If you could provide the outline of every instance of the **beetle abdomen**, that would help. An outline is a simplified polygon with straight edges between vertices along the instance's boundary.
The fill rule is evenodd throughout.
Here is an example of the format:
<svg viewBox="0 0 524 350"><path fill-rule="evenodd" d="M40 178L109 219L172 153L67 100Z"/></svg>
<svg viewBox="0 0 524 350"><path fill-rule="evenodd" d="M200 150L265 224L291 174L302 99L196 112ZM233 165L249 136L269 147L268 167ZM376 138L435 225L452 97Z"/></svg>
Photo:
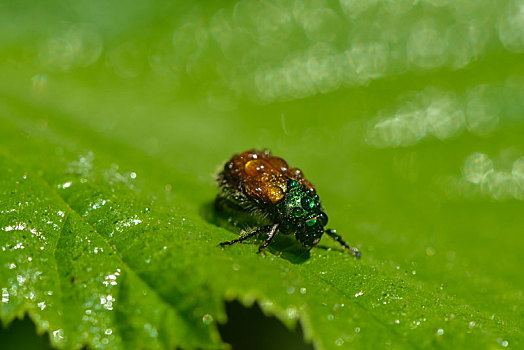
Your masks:
<svg viewBox="0 0 524 350"><path fill-rule="evenodd" d="M226 164L220 177L222 182L233 187L242 192L249 197L263 203L274 204L280 201L284 196L287 191L287 181L290 178L304 185L308 188L314 190L314 186L309 181L305 179L300 169L296 168L290 169L288 163L282 158L272 156L269 150L260 151L254 150L250 150L234 156Z"/></svg>

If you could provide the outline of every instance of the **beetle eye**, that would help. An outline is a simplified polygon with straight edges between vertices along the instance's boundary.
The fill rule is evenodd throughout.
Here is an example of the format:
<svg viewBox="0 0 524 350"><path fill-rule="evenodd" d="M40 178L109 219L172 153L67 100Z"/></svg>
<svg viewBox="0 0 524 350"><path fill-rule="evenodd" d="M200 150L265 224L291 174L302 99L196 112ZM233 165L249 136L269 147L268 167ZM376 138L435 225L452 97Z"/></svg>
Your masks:
<svg viewBox="0 0 524 350"><path fill-rule="evenodd" d="M307 226L311 226L310 227L315 225L317 221L317 217L313 217L311 218L306 220L305 222Z"/></svg>
<svg viewBox="0 0 524 350"><path fill-rule="evenodd" d="M306 210L313 209L315 205L315 203L311 198L307 197L303 197L301 200L301 206Z"/></svg>
<svg viewBox="0 0 524 350"><path fill-rule="evenodd" d="M296 217L301 217L303 214L303 210L301 208L295 207L293 210L293 215Z"/></svg>
<svg viewBox="0 0 524 350"><path fill-rule="evenodd" d="M321 226L326 226L328 221L328 215L323 212L322 212L316 217L319 219Z"/></svg>

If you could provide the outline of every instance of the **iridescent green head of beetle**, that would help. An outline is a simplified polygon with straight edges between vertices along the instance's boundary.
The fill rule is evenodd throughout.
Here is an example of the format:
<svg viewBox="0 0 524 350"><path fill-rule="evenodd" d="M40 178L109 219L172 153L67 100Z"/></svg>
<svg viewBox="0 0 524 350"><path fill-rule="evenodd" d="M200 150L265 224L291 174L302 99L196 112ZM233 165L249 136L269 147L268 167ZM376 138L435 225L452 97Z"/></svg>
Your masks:
<svg viewBox="0 0 524 350"><path fill-rule="evenodd" d="M327 215L324 213L318 196L314 191L309 189L295 180L289 179L287 186L287 191L283 201L280 202L283 228L294 232L297 240L305 247L311 248L319 242L324 232L324 227L327 223L328 219Z"/></svg>

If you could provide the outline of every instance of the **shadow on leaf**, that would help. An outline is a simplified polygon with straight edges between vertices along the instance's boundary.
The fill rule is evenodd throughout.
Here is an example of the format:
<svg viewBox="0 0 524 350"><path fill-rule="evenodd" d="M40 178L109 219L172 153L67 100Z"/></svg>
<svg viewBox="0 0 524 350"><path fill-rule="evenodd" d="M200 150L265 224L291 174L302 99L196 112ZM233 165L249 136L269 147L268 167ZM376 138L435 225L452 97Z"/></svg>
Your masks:
<svg viewBox="0 0 524 350"><path fill-rule="evenodd" d="M258 220L248 212L231 208L217 209L214 202L210 202L201 206L200 215L209 223L215 226L221 227L229 231L239 234L244 231L250 231L255 228L269 223L266 221ZM310 254L309 250L303 247L296 241L292 235L277 234L272 241L270 246L266 249L265 254L270 253L289 261L294 264L302 264L310 258ZM260 234L239 244L253 244L260 245L263 243L266 236L265 234Z"/></svg>

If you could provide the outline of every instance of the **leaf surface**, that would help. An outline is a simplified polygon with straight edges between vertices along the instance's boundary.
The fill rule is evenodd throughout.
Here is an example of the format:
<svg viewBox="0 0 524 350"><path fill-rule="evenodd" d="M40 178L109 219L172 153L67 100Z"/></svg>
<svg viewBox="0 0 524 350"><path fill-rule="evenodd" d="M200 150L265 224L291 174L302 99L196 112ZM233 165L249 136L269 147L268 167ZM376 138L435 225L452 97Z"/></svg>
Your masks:
<svg viewBox="0 0 524 350"><path fill-rule="evenodd" d="M138 1L113 19L88 14L87 8L77 8L84 22L58 6L42 16L50 26L42 33L29 14L2 21L2 26L17 26L20 31L3 31L6 42L1 62L0 103L0 319L4 325L28 313L40 332L48 332L53 346L59 348L224 348L216 324L226 321L224 301L238 299L246 305L255 303L290 327L300 321L306 337L318 349L355 348L476 348L519 347L522 343L522 244L524 180L522 45L509 4L479 32L474 20L463 37L455 37L445 14L471 13L473 20L498 7L486 0L484 5L421 5L407 10L405 4L356 7L342 0L340 7L282 5L278 8L247 2L233 8L154 7ZM327 236L309 254L297 253L291 240L281 239L263 255L256 254L259 245L254 240L222 249L217 243L234 239L240 231L214 212L215 173L232 154L252 148L268 147L304 172L316 186L334 228L350 243L362 249L362 260L355 260ZM398 36L385 36L375 40L373 23L387 23ZM342 34L356 27L371 34L346 45ZM151 32L137 34L137 23L151 24ZM12 14L24 12L22 6L8 8ZM63 29L60 19L75 21Z"/></svg>

